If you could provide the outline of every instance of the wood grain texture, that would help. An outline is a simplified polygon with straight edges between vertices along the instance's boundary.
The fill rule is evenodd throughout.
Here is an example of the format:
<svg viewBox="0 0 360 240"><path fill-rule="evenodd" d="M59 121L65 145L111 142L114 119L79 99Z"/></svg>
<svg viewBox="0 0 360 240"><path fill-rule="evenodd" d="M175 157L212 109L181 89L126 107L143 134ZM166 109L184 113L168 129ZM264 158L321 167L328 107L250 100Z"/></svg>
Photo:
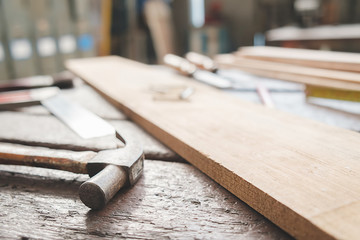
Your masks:
<svg viewBox="0 0 360 240"><path fill-rule="evenodd" d="M360 234L358 226L360 215L354 214L351 219L346 217L350 210L355 213L359 211L358 206L360 199L360 137L357 133L333 127L248 103L182 77L156 71L145 65L116 57L105 57L92 59L72 60L67 63L68 68L77 74L109 98L131 118L191 163L262 214L297 238L330 239L334 238L351 239L355 238ZM163 101L153 101L153 93L149 90L151 86L163 84L186 85L196 88L196 94L188 101L169 102Z"/></svg>
<svg viewBox="0 0 360 240"><path fill-rule="evenodd" d="M241 47L236 53L237 56L253 59L270 61L273 62L286 63L315 68L320 68L336 70L347 71L360 72L360 54L356 53L336 52L330 51L326 51L303 49L282 48L278 47L259 46L257 47Z"/></svg>
<svg viewBox="0 0 360 240"><path fill-rule="evenodd" d="M144 175L134 187L120 191L111 201L107 207L100 211L90 211L80 200L77 195L77 189L82 182L89 178L85 175L68 173L60 171L25 167L0 165L0 239L17 239L21 238L38 239L131 239L265 239L292 239L287 234L193 167L187 164L149 160L145 162Z"/></svg>
<svg viewBox="0 0 360 240"><path fill-rule="evenodd" d="M322 87L335 88L345 90L360 91L360 73L338 71L325 69L321 69L310 67L306 67L283 63L278 63L269 61L249 59L235 56L231 54L224 54L216 56L216 60L220 67L241 69L242 70L259 76L296 82Z"/></svg>
<svg viewBox="0 0 360 240"><path fill-rule="evenodd" d="M305 93L301 92L293 93L276 93L272 92L271 96L277 109L286 112L299 116L325 123L329 125L335 126L355 131L360 132L360 103L356 103L350 102L325 99L317 99L315 98L307 99ZM245 100L260 104L259 96L254 92L231 92L233 95Z"/></svg>
<svg viewBox="0 0 360 240"><path fill-rule="evenodd" d="M287 26L273 29L266 32L266 37L268 41L307 41L336 40L358 40L360 37L360 24L340 24L338 25L323 25L306 28L297 27L293 26Z"/></svg>

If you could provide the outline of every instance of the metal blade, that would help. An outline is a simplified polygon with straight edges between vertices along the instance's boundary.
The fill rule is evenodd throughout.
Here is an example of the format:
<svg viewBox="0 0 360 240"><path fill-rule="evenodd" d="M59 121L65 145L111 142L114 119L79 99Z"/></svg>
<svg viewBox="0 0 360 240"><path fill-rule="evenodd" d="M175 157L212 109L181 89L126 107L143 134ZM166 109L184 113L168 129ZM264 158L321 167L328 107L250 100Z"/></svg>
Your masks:
<svg viewBox="0 0 360 240"><path fill-rule="evenodd" d="M105 136L110 135L115 135L115 131L114 127L107 122L91 112L77 104L72 102L68 100L60 94L46 99L41 101L42 105L46 107L49 111L62 121L75 132L80 136L85 139Z"/></svg>

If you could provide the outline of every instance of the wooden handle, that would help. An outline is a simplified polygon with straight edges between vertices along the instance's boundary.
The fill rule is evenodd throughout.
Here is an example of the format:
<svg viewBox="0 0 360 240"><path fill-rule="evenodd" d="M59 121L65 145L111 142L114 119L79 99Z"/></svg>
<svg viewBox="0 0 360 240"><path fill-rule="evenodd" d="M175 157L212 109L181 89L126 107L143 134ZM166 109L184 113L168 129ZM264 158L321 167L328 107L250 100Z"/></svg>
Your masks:
<svg viewBox="0 0 360 240"><path fill-rule="evenodd" d="M215 72L219 69L218 68L216 64L212 59L207 56L194 52L190 52L186 54L185 58L189 61L194 64L198 67L205 70L213 72Z"/></svg>
<svg viewBox="0 0 360 240"><path fill-rule="evenodd" d="M75 77L75 75L68 71L65 71L58 73L51 75L53 76L45 75L41 75L23 78L16 79L5 81L6 82L0 84L0 92L8 91L21 90L35 88L45 87L56 86L60 88L69 88L73 87L73 80Z"/></svg>
<svg viewBox="0 0 360 240"><path fill-rule="evenodd" d="M166 54L164 58L164 63L169 66L181 72L182 74L191 76L196 70L197 69L195 65L191 63L187 60L184 58L171 54Z"/></svg>
<svg viewBox="0 0 360 240"><path fill-rule="evenodd" d="M45 87L47 88L42 88L27 90L22 90L3 92L0 93L0 107L1 109L21 107L40 104L40 101L58 94L60 90L58 87Z"/></svg>
<svg viewBox="0 0 360 240"><path fill-rule="evenodd" d="M101 171L87 181L82 184L79 189L79 195L81 200L85 205L94 210L103 208L106 204L120 189L126 182L127 174L123 168L113 165L108 165Z"/></svg>

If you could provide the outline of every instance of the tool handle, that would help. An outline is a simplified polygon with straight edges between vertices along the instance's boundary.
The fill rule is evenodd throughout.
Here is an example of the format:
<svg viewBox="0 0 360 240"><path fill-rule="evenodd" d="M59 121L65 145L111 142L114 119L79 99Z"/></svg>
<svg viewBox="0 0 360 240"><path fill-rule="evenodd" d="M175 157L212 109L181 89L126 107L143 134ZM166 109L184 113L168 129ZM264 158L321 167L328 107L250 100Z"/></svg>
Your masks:
<svg viewBox="0 0 360 240"><path fill-rule="evenodd" d="M40 104L40 101L45 99L56 95L59 93L60 89L56 87L46 87L48 88L43 88L27 90L21 90L13 91L1 92L0 95L0 107L1 109L6 108L10 108L23 107L33 105Z"/></svg>
<svg viewBox="0 0 360 240"><path fill-rule="evenodd" d="M68 71L62 71L64 72L57 73L51 76L49 75L41 75L29 77L10 80L8 80L4 83L0 83L0 92L6 91L10 91L27 89L45 87L56 86L60 88L69 88L73 87L73 80L75 77L75 75Z"/></svg>
<svg viewBox="0 0 360 240"><path fill-rule="evenodd" d="M215 72L218 70L218 67L216 63L210 57L194 52L188 52L185 57L186 59L200 68L208 71Z"/></svg>
<svg viewBox="0 0 360 240"><path fill-rule="evenodd" d="M126 182L127 178L127 174L125 170L121 167L113 165L107 165L104 169L88 180L81 185L79 189L79 195L81 200L85 205L94 210L103 208L106 204L120 189Z"/></svg>
<svg viewBox="0 0 360 240"><path fill-rule="evenodd" d="M180 72L185 75L191 76L196 70L197 69L195 65L191 63L187 60L184 58L171 54L166 54L164 57L164 63L169 66L179 71Z"/></svg>

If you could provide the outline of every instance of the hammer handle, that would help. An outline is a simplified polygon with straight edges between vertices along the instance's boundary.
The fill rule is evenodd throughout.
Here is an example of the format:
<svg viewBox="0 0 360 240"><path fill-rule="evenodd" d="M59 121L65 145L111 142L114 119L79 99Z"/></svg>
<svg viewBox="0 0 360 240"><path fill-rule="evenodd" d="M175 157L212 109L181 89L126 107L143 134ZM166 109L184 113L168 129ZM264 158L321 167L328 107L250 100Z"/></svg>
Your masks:
<svg viewBox="0 0 360 240"><path fill-rule="evenodd" d="M0 164L22 165L29 166L41 167L45 168L56 169L78 173L87 173L87 162L94 157L97 153L88 151L86 152L78 152L66 150L57 150L49 149L38 147L33 147L14 144L4 143L0 143Z"/></svg>
<svg viewBox="0 0 360 240"><path fill-rule="evenodd" d="M79 189L79 195L82 202L87 206L94 210L103 208L110 199L123 187L126 182L127 176L125 170L121 167L113 165L107 165L105 168L90 179L82 184Z"/></svg>

